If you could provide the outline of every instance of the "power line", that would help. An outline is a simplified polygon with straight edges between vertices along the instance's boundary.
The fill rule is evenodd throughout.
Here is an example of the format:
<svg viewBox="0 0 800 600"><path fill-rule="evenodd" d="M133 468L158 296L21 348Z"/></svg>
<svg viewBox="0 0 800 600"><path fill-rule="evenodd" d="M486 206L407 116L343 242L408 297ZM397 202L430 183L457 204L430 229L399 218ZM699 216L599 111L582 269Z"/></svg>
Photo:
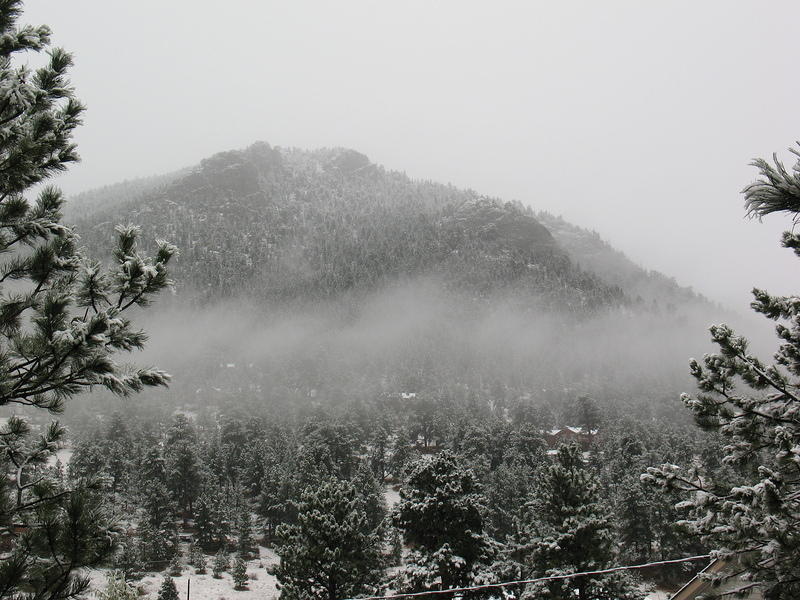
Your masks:
<svg viewBox="0 0 800 600"><path fill-rule="evenodd" d="M349 598L345 600L389 600L440 594L448 594L517 585L549 581L569 579L577 577L599 575L622 571L689 562L711 558L711 554L704 554L678 559L674 559L627 566L621 566L599 570L549 576L532 579L510 581L506 582L456 588L396 594L383 596L371 596L356 598Z"/></svg>

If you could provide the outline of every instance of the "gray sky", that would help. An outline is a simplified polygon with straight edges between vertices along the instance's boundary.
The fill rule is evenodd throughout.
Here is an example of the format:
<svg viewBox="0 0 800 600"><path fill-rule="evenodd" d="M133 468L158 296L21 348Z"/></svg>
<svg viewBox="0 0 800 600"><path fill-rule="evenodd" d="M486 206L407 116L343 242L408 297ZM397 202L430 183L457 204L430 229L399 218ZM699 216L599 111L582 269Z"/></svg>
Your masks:
<svg viewBox="0 0 800 600"><path fill-rule="evenodd" d="M778 236L789 220L776 216L761 223L744 220L740 190L756 176L749 159L777 151L791 165L786 148L800 138L797 61L800 2L640 2L498 2L235 0L217 3L194 0L27 0L25 22L50 24L55 43L75 53L72 81L89 109L77 139L83 162L57 182L69 193L193 164L210 154L264 140L274 145L303 147L344 146L359 150L385 167L530 204L595 230L643 266L659 270L732 307L745 310L753 284L781 293L796 293L797 259L778 246Z"/></svg>

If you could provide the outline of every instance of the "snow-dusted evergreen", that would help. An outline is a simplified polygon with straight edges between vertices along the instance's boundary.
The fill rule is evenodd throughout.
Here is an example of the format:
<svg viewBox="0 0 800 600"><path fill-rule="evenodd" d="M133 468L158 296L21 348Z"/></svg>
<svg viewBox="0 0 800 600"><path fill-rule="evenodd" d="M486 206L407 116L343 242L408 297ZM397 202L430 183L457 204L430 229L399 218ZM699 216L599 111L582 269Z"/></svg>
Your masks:
<svg viewBox="0 0 800 600"><path fill-rule="evenodd" d="M734 467L738 476L734 481L714 479L701 469L684 471L671 464L650 470L644 478L684 490L690 495L682 505L691 510L690 527L715 549L715 555L730 564L720 577L739 576L741 591L757 588L770 600L788 600L800 597L800 378L800 298L796 296L775 296L755 288L752 309L776 322L776 332L780 341L773 363L767 363L750 353L747 340L725 324L710 327L712 340L719 348L718 352L690 362L690 368L700 391L695 397L684 393L683 401L693 412L697 423L703 428L720 433L728 442L724 449L724 462ZM800 160L789 172L776 158L774 166L763 160L754 161L762 177L744 190L748 214L759 218L772 213L788 213L796 224L800 219ZM800 236L787 230L783 235L782 244L800 256Z"/></svg>
<svg viewBox="0 0 800 600"><path fill-rule="evenodd" d="M401 499L394 512L394 524L402 531L405 543L412 548L396 580L397 587L404 592L413 592L479 585L496 581L490 567L497 547L484 531L485 502L481 486L472 470L464 466L453 453L445 451L434 457L424 457L409 465L401 493ZM466 597L481 597L486 594L469 592Z"/></svg>
<svg viewBox="0 0 800 600"><path fill-rule="evenodd" d="M158 369L127 366L114 361L114 354L142 348L147 338L144 332L135 329L124 311L147 304L156 293L170 284L165 266L177 250L167 242L159 242L156 257L148 258L137 249L138 228L131 226L117 228L117 246L108 269L80 254L76 232L61 223L62 193L52 186L37 187L35 200L25 195L79 158L71 137L85 110L74 94L66 74L73 61L65 50L50 47L50 28L18 25L22 4L17 0L1 0L0 9L0 263L0 406L27 407L60 413L70 397L92 386L101 386L120 396L167 383L168 375ZM0 536L8 541L0 551L0 597L5 598L36 591L36 599L77 597L89 585L86 577L75 575L78 567L97 563L113 550L108 515L98 482L80 481L69 483L47 471L44 465L65 438L65 431L56 421L34 440L25 420L11 417L0 429L0 466L3 484L0 494ZM46 63L35 71L26 66L30 53L47 52Z"/></svg>
<svg viewBox="0 0 800 600"><path fill-rule="evenodd" d="M504 573L514 579L542 577L599 570L614 566L616 545L609 508L601 503L597 478L584 462L581 450L577 445L559 447L554 461L537 481L537 486L519 524L519 534L507 546L506 555L514 567ZM522 598L546 598L554 600L613 598L620 600L639 600L644 596L625 574L611 574L602 576L582 577L531 584L523 591Z"/></svg>
<svg viewBox="0 0 800 600"><path fill-rule="evenodd" d="M297 523L280 525L277 531L278 543L277 552L282 560L274 571L281 589L281 600L333 600L377 593L385 582L380 533L372 528L364 504L364 500L351 482L332 479L318 486L305 488L297 505Z"/></svg>
<svg viewBox="0 0 800 600"><path fill-rule="evenodd" d="M240 590L245 589L248 580L245 561L242 555L238 555L235 559L231 570L231 574L235 589Z"/></svg>
<svg viewBox="0 0 800 600"><path fill-rule="evenodd" d="M164 577L164 579L158 593L157 600L179 600L177 588L173 579L168 575Z"/></svg>
<svg viewBox="0 0 800 600"><path fill-rule="evenodd" d="M106 583L104 588L96 592L96 596L98 600L138 600L138 591L127 582L124 575L120 572L111 571L106 578Z"/></svg>

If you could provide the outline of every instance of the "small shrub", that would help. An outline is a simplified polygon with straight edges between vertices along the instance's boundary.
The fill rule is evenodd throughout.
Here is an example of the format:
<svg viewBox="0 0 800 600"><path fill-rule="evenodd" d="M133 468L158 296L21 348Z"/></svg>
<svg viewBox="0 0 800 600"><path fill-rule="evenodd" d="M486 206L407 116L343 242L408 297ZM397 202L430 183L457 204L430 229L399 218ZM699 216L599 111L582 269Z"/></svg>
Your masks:
<svg viewBox="0 0 800 600"><path fill-rule="evenodd" d="M231 572L234 584L234 589L241 590L246 587L248 579L246 569L246 563L240 554L235 560Z"/></svg>
<svg viewBox="0 0 800 600"><path fill-rule="evenodd" d="M165 576L165 577L159 590L157 600L179 600L177 589L173 579L169 576Z"/></svg>
<svg viewBox="0 0 800 600"><path fill-rule="evenodd" d="M169 576L180 576L182 571L182 566L180 560L180 556L177 554L175 554L170 561L168 569Z"/></svg>
<svg viewBox="0 0 800 600"><path fill-rule="evenodd" d="M221 547L214 559L212 567L212 574L214 578L221 578L222 573L229 568L229 560L228 556L225 552Z"/></svg>

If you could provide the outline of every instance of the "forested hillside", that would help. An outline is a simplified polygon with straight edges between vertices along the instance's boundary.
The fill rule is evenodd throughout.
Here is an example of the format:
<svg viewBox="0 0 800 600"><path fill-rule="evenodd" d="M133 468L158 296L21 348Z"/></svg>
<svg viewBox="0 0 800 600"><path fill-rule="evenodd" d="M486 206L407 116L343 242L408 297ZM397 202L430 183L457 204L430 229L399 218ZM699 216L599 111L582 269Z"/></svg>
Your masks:
<svg viewBox="0 0 800 600"><path fill-rule="evenodd" d="M241 296L283 302L311 301L355 290L371 290L405 277L435 276L447 287L466 291L480 299L515 296L525 304L583 314L626 301L619 287L605 284L593 274L580 270L527 208L443 185L411 180L403 174L386 171L355 151L337 149L312 152L275 149L261 142L244 150L216 154L185 174L106 188L107 206L95 201L89 211L86 194L71 215L92 255L98 255L114 236L113 223L130 221L142 226L144 237L170 239L182 251L174 272L178 287L209 301Z"/></svg>
<svg viewBox="0 0 800 600"><path fill-rule="evenodd" d="M644 303L652 308L665 310L673 312L687 305L710 305L710 301L689 288L678 285L675 279L658 272L641 267L600 237L597 232L587 230L569 223L562 218L540 210L535 216L551 233L557 242L580 267L592 273L605 282L621 287L638 304Z"/></svg>
<svg viewBox="0 0 800 600"><path fill-rule="evenodd" d="M646 415L663 409L653 398L673 398L687 380L683 364L692 342L702 344L703 300L662 275L640 269L597 237L546 214L535 216L532 209L383 169L355 151L338 149L307 152L259 143L241 151L224 152L180 173L125 183L82 195L67 215L76 224L88 253L99 258L112 240L115 222L141 224L144 240L162 237L176 244L181 252L172 271L177 291L147 321L155 340L150 356L176 376L170 391L148 397L168 397L171 405L203 406L209 404L267 407L374 402L375 398L409 391L427 398L493 406L493 411L532 410L558 414L576 395L591 394L604 404L632 407Z"/></svg>

